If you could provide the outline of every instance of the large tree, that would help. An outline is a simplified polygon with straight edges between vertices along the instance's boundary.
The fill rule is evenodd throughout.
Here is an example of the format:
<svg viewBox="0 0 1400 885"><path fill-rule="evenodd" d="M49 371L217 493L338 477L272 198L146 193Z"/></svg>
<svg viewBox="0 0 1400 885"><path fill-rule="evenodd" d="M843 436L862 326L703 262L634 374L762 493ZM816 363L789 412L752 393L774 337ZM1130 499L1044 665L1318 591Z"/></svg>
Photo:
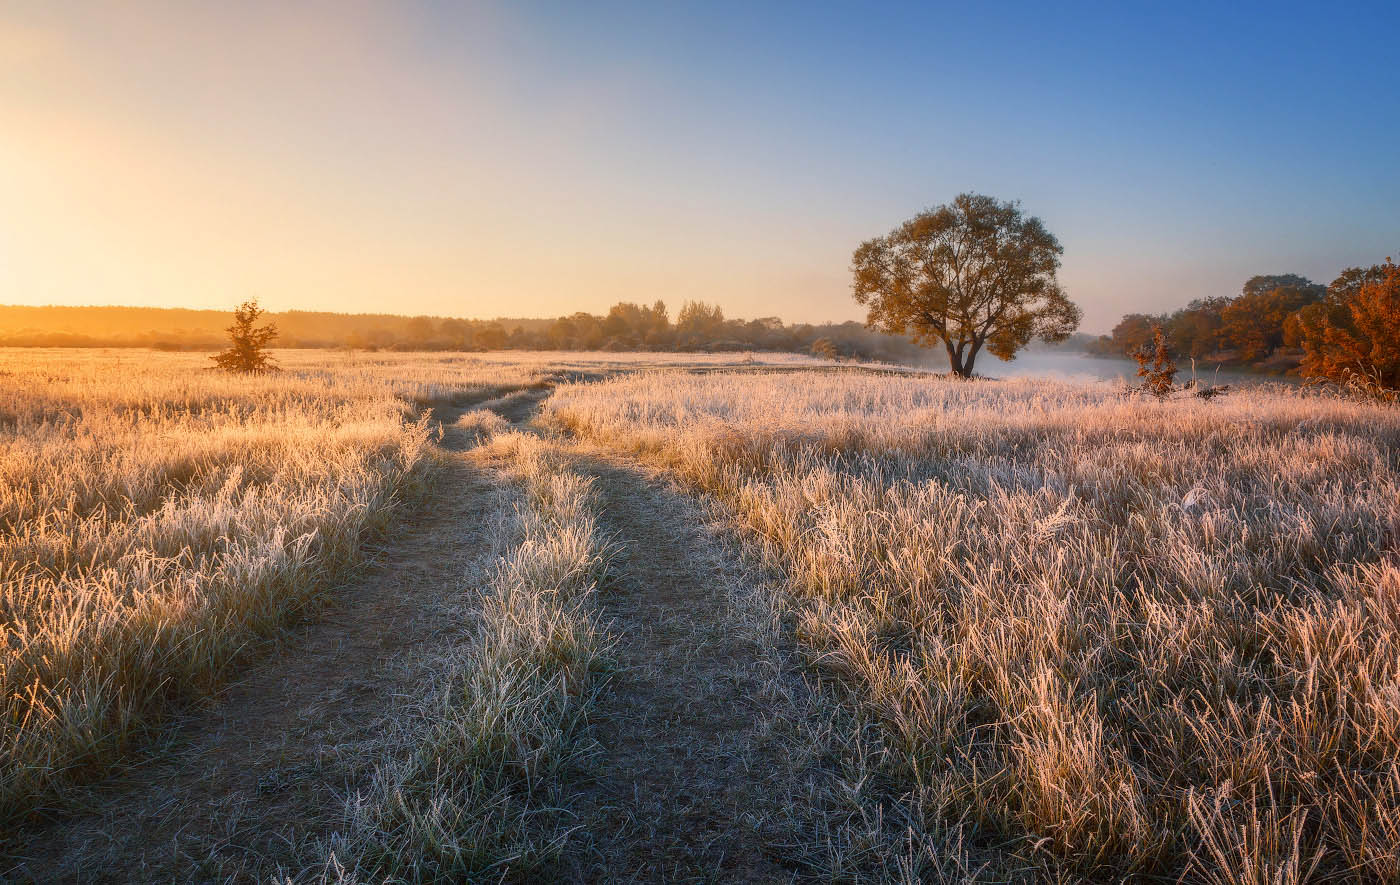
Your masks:
<svg viewBox="0 0 1400 885"><path fill-rule="evenodd" d="M1055 279L1063 248L1038 217L1023 215L1018 203L970 193L957 196L951 203L921 213L884 236L867 241L856 249L852 262L854 298L868 309L867 326L892 334L908 334L920 345L944 344L953 373L970 378L982 347L1006 361L1034 338L1054 343L1066 339L1077 327L1082 313L1068 298Z"/></svg>

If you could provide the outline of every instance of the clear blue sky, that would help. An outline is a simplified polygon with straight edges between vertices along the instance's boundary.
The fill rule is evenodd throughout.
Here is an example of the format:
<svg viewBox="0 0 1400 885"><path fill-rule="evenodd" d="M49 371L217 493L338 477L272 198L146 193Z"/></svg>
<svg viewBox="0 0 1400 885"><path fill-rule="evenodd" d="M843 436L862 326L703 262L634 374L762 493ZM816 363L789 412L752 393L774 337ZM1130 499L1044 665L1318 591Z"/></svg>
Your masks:
<svg viewBox="0 0 1400 885"><path fill-rule="evenodd" d="M1021 200L1066 246L1062 281L1085 309L1085 330L1104 331L1125 311L1171 309L1197 296L1233 294L1251 274L1297 272L1326 283L1343 267L1400 255L1400 80L1394 48L1400 5L987 5L499 3L129 4L114 8L33 2L0 13L0 125L19 136L0 148L0 190L11 209L0 223L0 302L222 305L258 293L269 306L485 316L601 311L615 300L713 300L731 315L813 320L860 318L849 295L848 258L858 242L966 189Z"/></svg>

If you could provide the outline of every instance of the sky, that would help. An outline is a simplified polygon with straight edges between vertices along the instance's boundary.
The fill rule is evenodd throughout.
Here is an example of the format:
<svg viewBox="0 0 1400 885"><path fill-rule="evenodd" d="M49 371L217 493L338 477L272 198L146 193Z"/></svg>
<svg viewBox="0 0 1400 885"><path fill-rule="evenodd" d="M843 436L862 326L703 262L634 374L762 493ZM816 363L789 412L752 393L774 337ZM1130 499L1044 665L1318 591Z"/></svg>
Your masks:
<svg viewBox="0 0 1400 885"><path fill-rule="evenodd" d="M1392 46L1400 5L726 3L201 2L2 0L0 21L0 303L226 307L255 296L268 308L487 317L602 313L616 301L712 301L729 315L813 322L864 318L850 294L850 256L857 244L967 190L1018 201L1057 235L1065 249L1059 280L1084 310L1084 331L1105 332L1124 312L1171 310L1196 297L1235 294L1254 273L1298 273L1327 283L1343 268L1400 255L1400 75Z"/></svg>

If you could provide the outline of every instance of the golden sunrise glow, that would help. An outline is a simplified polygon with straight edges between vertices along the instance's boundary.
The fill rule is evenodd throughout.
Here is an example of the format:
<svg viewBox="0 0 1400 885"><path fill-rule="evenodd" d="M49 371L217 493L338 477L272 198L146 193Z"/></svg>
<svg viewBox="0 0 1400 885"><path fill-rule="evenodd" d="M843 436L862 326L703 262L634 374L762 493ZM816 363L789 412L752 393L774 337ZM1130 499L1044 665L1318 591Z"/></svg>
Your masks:
<svg viewBox="0 0 1400 885"><path fill-rule="evenodd" d="M626 194L590 178L572 141L606 120L619 96L574 90L527 114L491 91L493 71L442 69L408 59L395 46L397 21L391 10L333 4L316 8L137 8L86 10L84 27L42 10L0 22L0 131L0 189L8 209L0 218L0 303L111 304L223 308L252 295L274 308L469 316L557 315L628 300L703 298L796 316L831 315L803 301L812 289L845 287L842 242L828 271L806 269L781 242L755 252L747 220L687 211L688 193ZM493 27L490 11L481 10L473 25L484 32Z"/></svg>

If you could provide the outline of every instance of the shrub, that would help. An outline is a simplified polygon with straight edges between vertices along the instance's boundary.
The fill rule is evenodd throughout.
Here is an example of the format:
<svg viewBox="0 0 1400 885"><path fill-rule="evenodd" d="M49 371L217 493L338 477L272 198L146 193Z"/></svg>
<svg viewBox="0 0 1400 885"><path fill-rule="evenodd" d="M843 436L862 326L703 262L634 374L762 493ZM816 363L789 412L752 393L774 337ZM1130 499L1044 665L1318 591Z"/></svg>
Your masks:
<svg viewBox="0 0 1400 885"><path fill-rule="evenodd" d="M1153 326L1153 345L1151 351L1144 345L1138 347L1130 355L1138 364L1137 375L1145 380L1138 389L1160 398L1168 396L1175 388L1173 381L1178 368L1171 356L1167 339L1160 326Z"/></svg>
<svg viewBox="0 0 1400 885"><path fill-rule="evenodd" d="M265 313L254 300L246 301L235 310L234 324L228 328L230 346L228 350L211 357L218 368L238 373L259 373L276 370L275 361L268 351L270 342L279 335L274 324L270 323L261 327L257 326L258 319Z"/></svg>

